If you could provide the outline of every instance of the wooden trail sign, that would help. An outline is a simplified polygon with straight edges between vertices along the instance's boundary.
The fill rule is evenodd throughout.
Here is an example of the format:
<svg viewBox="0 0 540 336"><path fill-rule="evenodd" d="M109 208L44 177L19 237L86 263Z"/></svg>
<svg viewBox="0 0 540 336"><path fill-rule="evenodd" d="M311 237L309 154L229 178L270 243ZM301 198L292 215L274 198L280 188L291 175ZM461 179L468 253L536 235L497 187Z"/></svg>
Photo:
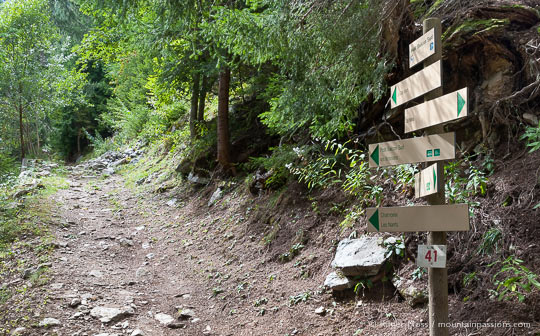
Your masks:
<svg viewBox="0 0 540 336"><path fill-rule="evenodd" d="M415 175L415 197L418 198L427 196L433 194L437 193L439 190L439 184L442 183L442 179L438 175L438 167L439 163L435 163Z"/></svg>
<svg viewBox="0 0 540 336"><path fill-rule="evenodd" d="M400 82L391 87L391 108L394 108L409 101L437 88L442 85L441 74L441 60L438 61Z"/></svg>
<svg viewBox="0 0 540 336"><path fill-rule="evenodd" d="M433 135L402 140L398 140L387 142L372 144L369 145L369 167L379 167L410 163L425 162L454 159L455 157L455 134L452 132L439 135Z"/></svg>
<svg viewBox="0 0 540 336"><path fill-rule="evenodd" d="M450 205L416 206L410 207L389 207L367 208L366 213L368 221L368 232L414 232L437 231L469 231L469 213L467 204L452 204Z"/></svg>
<svg viewBox="0 0 540 336"><path fill-rule="evenodd" d="M405 133L428 127L465 117L468 115L468 91L466 87L462 89L415 106L405 110Z"/></svg>
<svg viewBox="0 0 540 336"><path fill-rule="evenodd" d="M416 40L409 45L409 67L411 68L420 63L428 57L435 54L435 34L434 29L432 29L426 33Z"/></svg>

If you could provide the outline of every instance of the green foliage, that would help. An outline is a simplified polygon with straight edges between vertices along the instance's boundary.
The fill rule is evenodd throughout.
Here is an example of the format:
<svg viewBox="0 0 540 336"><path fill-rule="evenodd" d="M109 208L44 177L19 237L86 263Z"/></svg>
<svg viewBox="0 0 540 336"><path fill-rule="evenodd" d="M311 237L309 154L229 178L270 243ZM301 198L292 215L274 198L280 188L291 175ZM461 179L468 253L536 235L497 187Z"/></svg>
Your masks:
<svg viewBox="0 0 540 336"><path fill-rule="evenodd" d="M510 256L502 262L498 261L489 265L491 267L500 264L500 270L492 277L493 284L497 287L489 291L500 300L510 300L517 298L519 302L523 302L529 293L540 290L540 282L537 281L538 275L531 271L526 267L522 265L523 261L514 256Z"/></svg>
<svg viewBox="0 0 540 336"><path fill-rule="evenodd" d="M311 298L312 294L310 291L305 291L305 292L298 294L294 296L290 296L289 299L289 307L295 305L296 305L299 303L308 301Z"/></svg>
<svg viewBox="0 0 540 336"><path fill-rule="evenodd" d="M297 255L298 255L301 250L305 247L304 245L300 243L295 243L289 250L289 251L284 253L279 256L279 260L282 262L286 262L290 261Z"/></svg>
<svg viewBox="0 0 540 336"><path fill-rule="evenodd" d="M488 179L484 171L475 166L469 158L466 157L460 160L455 160L448 163L444 168L446 180L446 196L450 203L468 203L471 211L480 204L470 199L475 196L484 196L487 191L487 183Z"/></svg>
<svg viewBox="0 0 540 336"><path fill-rule="evenodd" d="M373 287L373 281L368 278L363 278L359 279L354 279L357 283L354 288L354 292L358 295L360 294L360 291L362 291L362 295L364 295L366 289L369 289Z"/></svg>
<svg viewBox="0 0 540 336"><path fill-rule="evenodd" d="M498 252L499 246L499 242L502 237L502 231L498 228L491 228L484 233L482 241L477 251L482 255L491 254L494 252Z"/></svg>
<svg viewBox="0 0 540 336"><path fill-rule="evenodd" d="M527 140L527 147L529 147L529 153L533 152L539 149L540 149L540 123L539 121L539 125L535 127L527 127L524 134L519 138L522 140Z"/></svg>
<svg viewBox="0 0 540 336"><path fill-rule="evenodd" d="M417 267L412 273L412 277L413 281L419 280L424 276L426 272L425 268L419 267Z"/></svg>
<svg viewBox="0 0 540 336"><path fill-rule="evenodd" d="M9 172L13 172L14 171L16 167L16 163L14 158L10 155L5 152L0 150L0 184L6 175L7 176Z"/></svg>
<svg viewBox="0 0 540 336"><path fill-rule="evenodd" d="M400 190L405 191L409 188L414 187L415 179L415 174L418 173L418 169L416 165L408 164L404 164L402 165L398 165L389 169L384 170L389 176L389 177L396 186L396 191Z"/></svg>
<svg viewBox="0 0 540 336"><path fill-rule="evenodd" d="M255 48L254 52L264 55L263 59L272 59L282 69L273 78L266 93L271 105L271 110L261 115L263 122L279 134L293 133L300 128L309 127L311 134L329 139L333 136L344 134L352 130L354 124L353 120L357 115L357 107L372 94L375 100L379 99L385 92L383 77L390 65L384 57L378 54L379 39L377 30L372 28L378 19L382 3L378 1L365 1L353 2L340 0L331 2L323 6L311 1L305 2L276 3L279 7L270 7L260 15L257 22L263 29L259 36L267 37L262 43L252 44L264 46L262 51Z"/></svg>
<svg viewBox="0 0 540 336"><path fill-rule="evenodd" d="M245 168L252 171L261 168L267 171L272 171L272 175L265 181L265 187L272 189L277 189L286 183L290 175L290 171L286 168L291 165L297 158L297 156L291 145L284 145L277 147L271 147L270 149L272 153L270 156L262 157L252 157L245 166Z"/></svg>
<svg viewBox="0 0 540 336"><path fill-rule="evenodd" d="M468 287L474 283L478 278L476 272L471 272L464 275L462 282L464 287Z"/></svg>
<svg viewBox="0 0 540 336"><path fill-rule="evenodd" d="M384 246L386 250L385 253L385 258L390 258L388 259L397 258L402 258L404 257L405 249L404 238L405 237L402 236L398 237L392 237L388 238L383 241L383 248Z"/></svg>

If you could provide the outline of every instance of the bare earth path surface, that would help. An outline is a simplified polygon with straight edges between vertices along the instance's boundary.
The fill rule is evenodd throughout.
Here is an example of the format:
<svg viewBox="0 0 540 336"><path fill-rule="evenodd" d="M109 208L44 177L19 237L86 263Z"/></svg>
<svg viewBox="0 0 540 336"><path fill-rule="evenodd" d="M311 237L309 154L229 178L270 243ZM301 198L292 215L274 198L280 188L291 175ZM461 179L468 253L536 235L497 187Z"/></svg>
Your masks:
<svg viewBox="0 0 540 336"><path fill-rule="evenodd" d="M420 323L425 316L425 310L413 310L394 300L383 302L376 300L368 305L358 305L351 299L338 303L320 287L330 269L327 244L313 245L308 252L286 264L278 263L261 248L259 236L252 236L240 222L244 220L230 200L243 197L236 194L222 200L223 206L214 206L210 212L205 200L183 199L183 195L165 195L141 193L125 187L122 177L116 175L107 179L69 176L70 188L59 190L54 196L56 217L65 224L55 232L57 249L53 253L48 288L51 301L39 318L50 317L60 320L61 326L28 330L33 335L273 335L351 335L360 328L365 329L363 335L382 335L380 329L369 327L369 323L389 316L387 312L393 311L392 319L414 320ZM325 316L318 315L314 311L321 306L327 307ZM178 197L177 203L166 205L172 196ZM108 323L104 312L114 313ZM416 334L413 328L406 334Z"/></svg>
<svg viewBox="0 0 540 336"><path fill-rule="evenodd" d="M331 218L317 217L309 205L295 208L290 219L295 231L301 224L310 228L309 243L289 262L279 262L279 254L290 249L290 241L281 244L280 238L271 238L271 224L257 217L257 206L263 201L231 187L214 205L207 204L214 189L193 190L178 188L166 189L164 193L154 193L142 187L128 187L120 174L105 179L75 174L68 176L69 188L61 189L51 196L53 224L51 228L55 248L49 258L50 268L46 273L46 282L29 288L35 293L32 313L9 309L17 318L30 313L28 327L18 335L60 336L183 335L427 335L427 307L412 308L400 299L391 286L380 283L356 297L335 297L321 286L330 271L338 229ZM479 335L509 335L506 329L480 329ZM470 335L468 328L460 328L453 335ZM48 326L36 326L46 318L53 318ZM16 279L12 283L29 284L30 280ZM535 326L523 334L535 335ZM297 197L290 192L285 196L296 201ZM271 240L273 249L268 247L265 240ZM10 304L18 304L15 295ZM286 236L296 236L294 230Z"/></svg>

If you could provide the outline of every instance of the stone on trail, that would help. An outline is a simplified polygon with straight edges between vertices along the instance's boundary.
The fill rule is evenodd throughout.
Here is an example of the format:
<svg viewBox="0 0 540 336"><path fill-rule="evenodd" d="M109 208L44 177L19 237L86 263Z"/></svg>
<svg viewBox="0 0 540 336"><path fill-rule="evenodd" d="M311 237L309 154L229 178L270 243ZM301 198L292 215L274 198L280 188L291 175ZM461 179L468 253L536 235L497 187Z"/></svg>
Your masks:
<svg viewBox="0 0 540 336"><path fill-rule="evenodd" d="M175 198L174 198L170 200L165 204L168 205L170 207L176 207L177 203L177 199Z"/></svg>
<svg viewBox="0 0 540 336"><path fill-rule="evenodd" d="M144 334L142 330L140 329L135 329L131 334L130 336L144 336Z"/></svg>
<svg viewBox="0 0 540 336"><path fill-rule="evenodd" d="M354 286L354 284L351 280L344 276L339 274L336 272L331 272L326 278L324 284L324 286L328 288L336 291L340 291L345 290Z"/></svg>
<svg viewBox="0 0 540 336"><path fill-rule="evenodd" d="M21 336L26 334L27 329L24 327L19 327L12 331L10 335L15 336Z"/></svg>
<svg viewBox="0 0 540 336"><path fill-rule="evenodd" d="M212 195L210 199L207 204L209 207L216 203L217 201L223 197L223 189L220 187L218 187Z"/></svg>
<svg viewBox="0 0 540 336"><path fill-rule="evenodd" d="M421 288L423 286L415 286L412 279L411 281L401 277L397 276L390 280L399 293L406 301L411 307L424 304L428 301L428 294L426 290Z"/></svg>
<svg viewBox="0 0 540 336"><path fill-rule="evenodd" d="M372 276L378 274L381 267L387 259L385 255L386 249L380 245L381 239L376 237L371 237L365 236L358 239L345 239L339 242L335 257L332 263L333 267L341 269L344 275L351 276Z"/></svg>
<svg viewBox="0 0 540 336"><path fill-rule="evenodd" d="M323 307L325 306L321 306L319 307L315 310L315 314L322 316L325 315L326 311L327 310Z"/></svg>
<svg viewBox="0 0 540 336"><path fill-rule="evenodd" d="M116 308L108 307L94 307L90 312L91 316L100 320L101 322L106 323L115 322L134 314L134 309L131 307Z"/></svg>
<svg viewBox="0 0 540 336"><path fill-rule="evenodd" d="M57 319L53 318L45 318L39 322L39 327L50 328L50 327L61 326L61 322Z"/></svg>
<svg viewBox="0 0 540 336"><path fill-rule="evenodd" d="M103 273L101 271L97 270L91 270L89 273L89 275L94 277L99 278L103 277Z"/></svg>
<svg viewBox="0 0 540 336"><path fill-rule="evenodd" d="M162 313L158 313L156 314L155 314L154 318L162 324L165 325L174 321L174 318L170 315Z"/></svg>

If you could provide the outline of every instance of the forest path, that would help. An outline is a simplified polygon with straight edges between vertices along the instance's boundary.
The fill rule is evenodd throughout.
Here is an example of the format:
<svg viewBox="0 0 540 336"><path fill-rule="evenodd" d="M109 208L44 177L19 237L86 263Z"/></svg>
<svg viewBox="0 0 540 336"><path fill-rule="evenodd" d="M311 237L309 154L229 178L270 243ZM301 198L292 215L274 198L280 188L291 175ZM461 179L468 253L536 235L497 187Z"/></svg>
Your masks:
<svg viewBox="0 0 540 336"><path fill-rule="evenodd" d="M380 327L371 323L397 316L402 322L425 319L425 310L413 310L397 301L390 290L375 290L373 298L364 298L369 304L336 298L322 289L323 278L331 271L328 245L313 243L291 262L281 263L261 245L265 233L255 231L245 223L253 201L248 195L228 194L210 208L205 192L187 195L180 191L170 190L163 194L149 192L143 188L128 187L121 175L103 178L72 174L68 178L69 188L61 189L51 197L54 202L52 216L60 225L53 226L56 249L52 252L48 283L44 286L49 302L39 314L39 320L48 317L58 320L59 326L27 329L22 335L76 335L81 336L164 335L352 335L363 329L362 335L382 335ZM398 326L385 326L385 335L400 335ZM423 329L405 331L407 335L422 335ZM377 299L381 294L389 296L390 301ZM321 308L326 314L316 314ZM178 317L179 309L184 315Z"/></svg>
<svg viewBox="0 0 540 336"><path fill-rule="evenodd" d="M183 334L211 334L212 326L216 322L212 311L215 307L196 304L206 301L205 293L195 292L197 281L193 276L192 265L188 265L184 254L173 246L175 241L169 233L172 219L166 208L157 204L149 205L124 187L120 177L113 177L106 180L91 178L72 179L69 189L61 190L54 196L61 220L67 224L56 233L58 249L54 253L52 270L53 278L52 297L59 299L54 301L53 316L62 322L62 334L77 335L93 335L102 333L131 335L138 328L146 335L167 335L180 334L171 328L183 328ZM158 313L174 316L179 307L192 308L194 316L163 325L155 318L160 315L166 321L167 317ZM127 311L108 323L101 323L96 307L116 308Z"/></svg>
<svg viewBox="0 0 540 336"><path fill-rule="evenodd" d="M295 264L268 263L257 239L245 232L245 226L234 224L239 222L239 209L226 200L223 206L209 208L204 200L193 199L186 195L166 195L128 188L120 174L106 179L86 176L74 175L68 177L70 188L59 190L53 197L56 207L53 211L54 216L62 223L54 233L57 249L53 252L49 297L54 298L42 315L60 320L61 326L50 328L47 334L44 329L37 329L36 335L86 335L90 336L145 335L323 335L341 334L342 318L335 315L321 317L314 313L317 307L331 303L313 291L322 284L323 279L300 277L300 267ZM103 323L99 320L99 308L116 308L111 314L118 314L111 322ZM297 294L300 304L290 306L290 297ZM354 303L343 308L350 313L354 310ZM178 309L189 315L177 317Z"/></svg>

